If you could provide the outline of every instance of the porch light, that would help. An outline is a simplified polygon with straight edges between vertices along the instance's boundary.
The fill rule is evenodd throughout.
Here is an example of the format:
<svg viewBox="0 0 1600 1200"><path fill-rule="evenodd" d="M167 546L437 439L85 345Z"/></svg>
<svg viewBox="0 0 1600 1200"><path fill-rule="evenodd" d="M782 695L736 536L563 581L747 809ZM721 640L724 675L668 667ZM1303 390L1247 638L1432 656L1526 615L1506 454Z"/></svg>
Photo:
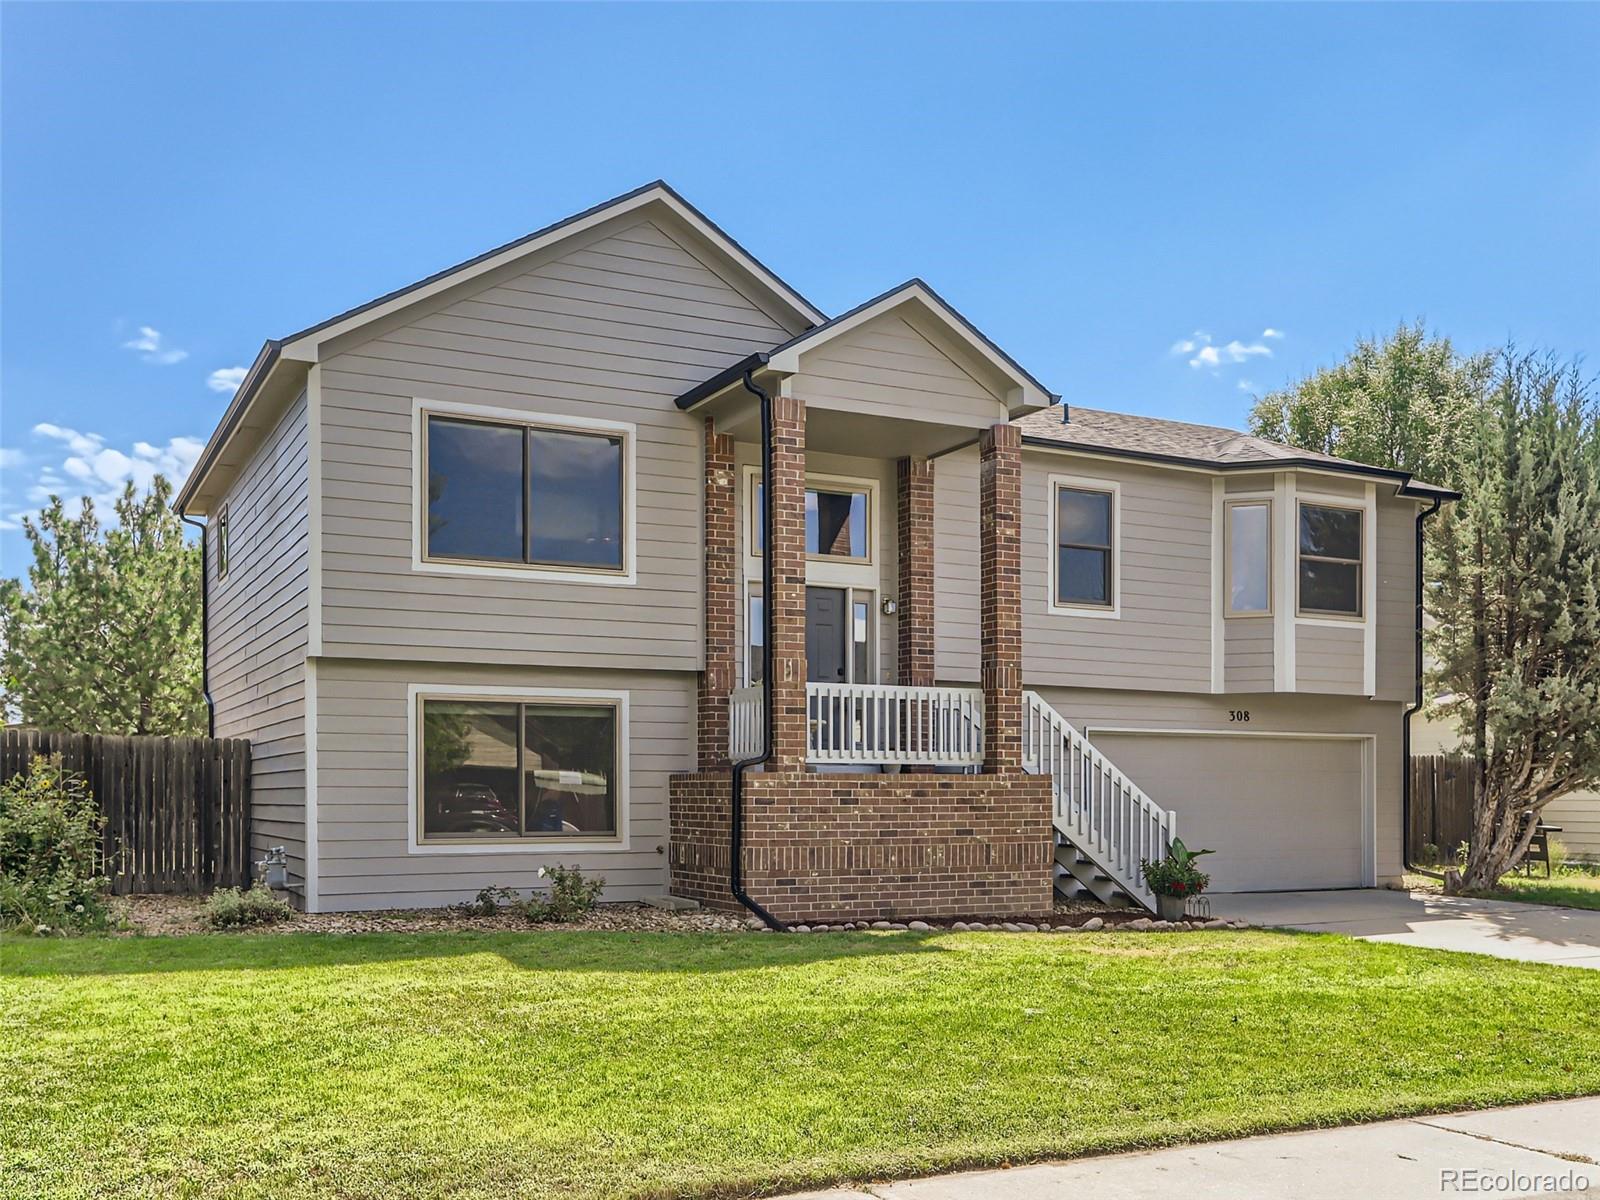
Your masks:
<svg viewBox="0 0 1600 1200"><path fill-rule="evenodd" d="M892 598L888 597L884 597L881 602L881 611L884 616L894 616L897 610L897 602Z"/></svg>

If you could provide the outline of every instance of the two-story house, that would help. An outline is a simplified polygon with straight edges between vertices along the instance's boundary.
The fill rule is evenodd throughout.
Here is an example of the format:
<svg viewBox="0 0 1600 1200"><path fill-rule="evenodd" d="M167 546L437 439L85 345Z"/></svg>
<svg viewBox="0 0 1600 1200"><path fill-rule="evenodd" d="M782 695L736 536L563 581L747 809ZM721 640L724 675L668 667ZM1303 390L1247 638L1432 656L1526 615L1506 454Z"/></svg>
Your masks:
<svg viewBox="0 0 1600 1200"><path fill-rule="evenodd" d="M1451 494L1396 472L1287 448L1227 430L1093 410L1059 399L919 280L830 320L663 183L647 186L262 348L179 498L180 511L206 516L207 687L217 734L253 739L253 845L287 845L296 889L311 911L460 902L486 885L537 886L539 867L561 862L605 875L608 900L672 893L730 907L739 894L780 919L1041 912L1056 889L1148 899L1137 865L1162 853L1174 832L1214 849L1214 887L1232 890L1365 886L1400 875L1404 714L1417 693L1418 521Z"/></svg>

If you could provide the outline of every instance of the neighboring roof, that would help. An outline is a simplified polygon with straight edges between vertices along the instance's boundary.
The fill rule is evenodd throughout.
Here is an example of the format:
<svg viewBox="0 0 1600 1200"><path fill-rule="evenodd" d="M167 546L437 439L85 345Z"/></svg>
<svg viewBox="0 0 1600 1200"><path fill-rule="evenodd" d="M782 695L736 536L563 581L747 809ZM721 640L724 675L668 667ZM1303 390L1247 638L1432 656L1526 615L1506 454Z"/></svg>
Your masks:
<svg viewBox="0 0 1600 1200"><path fill-rule="evenodd" d="M817 325L826 319L823 313L663 181L657 180L597 205L282 338L266 341L174 503L181 513L203 483L268 379L279 366L316 362L317 344L482 274L533 253L596 224L655 203L665 206L746 272L792 314L795 326Z"/></svg>
<svg viewBox="0 0 1600 1200"><path fill-rule="evenodd" d="M900 307L914 304L933 316L962 344L1010 382L1019 395L1013 411L1050 405L1060 399L923 281L914 278L830 320L821 323L770 350L751 355L690 389L677 399L678 408L688 410L737 381L748 370L762 366L791 375L798 370L800 355Z"/></svg>
<svg viewBox="0 0 1600 1200"><path fill-rule="evenodd" d="M1231 429L1073 406L1069 410L1051 409L1031 414L1016 421L1026 444L1227 471L1309 468L1395 480L1402 494L1455 499L1458 493L1413 479L1408 472L1366 464L1314 451L1287 446Z"/></svg>

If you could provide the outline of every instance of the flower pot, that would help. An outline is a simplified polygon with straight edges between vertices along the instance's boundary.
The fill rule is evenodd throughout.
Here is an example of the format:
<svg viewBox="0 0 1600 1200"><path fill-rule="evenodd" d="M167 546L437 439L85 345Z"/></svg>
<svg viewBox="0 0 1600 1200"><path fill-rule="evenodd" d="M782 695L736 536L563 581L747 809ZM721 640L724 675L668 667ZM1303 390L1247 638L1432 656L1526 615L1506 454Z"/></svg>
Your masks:
<svg viewBox="0 0 1600 1200"><path fill-rule="evenodd" d="M1157 902L1158 914L1161 920L1172 921L1179 921L1185 918L1186 897L1169 895L1157 895Z"/></svg>

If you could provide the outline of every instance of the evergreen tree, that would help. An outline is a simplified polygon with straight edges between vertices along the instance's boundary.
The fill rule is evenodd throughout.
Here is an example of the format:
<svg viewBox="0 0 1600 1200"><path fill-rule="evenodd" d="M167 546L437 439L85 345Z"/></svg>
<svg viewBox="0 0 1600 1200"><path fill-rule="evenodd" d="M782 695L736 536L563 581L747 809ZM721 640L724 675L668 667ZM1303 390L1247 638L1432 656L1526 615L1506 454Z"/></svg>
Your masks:
<svg viewBox="0 0 1600 1200"><path fill-rule="evenodd" d="M15 580L0 580L0 683L7 708L27 724L56 729L114 734L204 734L205 712L201 688L200 551L184 541L182 524L170 508L171 484L159 475L146 495L139 496L130 482L115 504L117 526L103 530L87 497L77 517L68 517L60 497L23 525L33 556L26 587Z"/></svg>
<svg viewBox="0 0 1600 1200"><path fill-rule="evenodd" d="M1472 845L1458 885L1465 890L1488 889L1525 854L1540 809L1563 794L1600 783L1600 422L1577 366L1508 351L1498 357L1492 389L1466 416L1455 452L1460 501L1443 509L1429 544L1428 566L1433 690L1454 700L1447 708L1481 767L1474 803Z"/></svg>

